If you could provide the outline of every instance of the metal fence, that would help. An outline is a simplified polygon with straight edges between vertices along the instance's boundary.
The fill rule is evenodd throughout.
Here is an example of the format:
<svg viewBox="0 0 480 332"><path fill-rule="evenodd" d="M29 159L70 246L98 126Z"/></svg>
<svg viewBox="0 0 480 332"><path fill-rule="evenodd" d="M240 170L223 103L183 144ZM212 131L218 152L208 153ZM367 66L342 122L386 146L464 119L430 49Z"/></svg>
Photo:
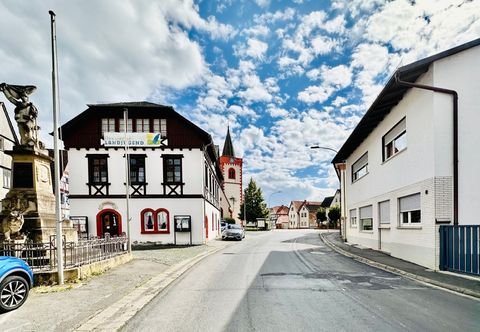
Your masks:
<svg viewBox="0 0 480 332"><path fill-rule="evenodd" d="M73 242L69 242L63 241L63 256L64 268L73 268L104 260L127 253L127 236L119 237L94 238ZM6 242L0 243L0 256L12 256L20 258L27 262L35 272L43 272L56 270L57 266L57 251L55 238L52 236L49 243L14 243Z"/></svg>
<svg viewBox="0 0 480 332"><path fill-rule="evenodd" d="M440 228L440 269L449 271L480 275L480 252L479 254L480 246L480 225L459 226L447 225L442 225Z"/></svg>

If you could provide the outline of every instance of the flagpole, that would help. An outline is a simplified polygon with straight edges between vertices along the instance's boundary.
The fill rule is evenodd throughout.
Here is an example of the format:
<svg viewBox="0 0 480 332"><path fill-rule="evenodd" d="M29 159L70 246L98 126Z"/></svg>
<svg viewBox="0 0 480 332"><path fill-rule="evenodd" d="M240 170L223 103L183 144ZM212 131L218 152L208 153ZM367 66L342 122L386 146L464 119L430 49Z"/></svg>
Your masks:
<svg viewBox="0 0 480 332"><path fill-rule="evenodd" d="M124 137L125 159L126 185L126 210L127 232L127 244L128 252L131 253L131 240L130 219L129 203L130 175L130 160L128 150L128 141L127 137L128 121L128 109L124 107Z"/></svg>
<svg viewBox="0 0 480 332"><path fill-rule="evenodd" d="M58 141L59 137L58 114L58 93L57 70L56 28L55 21L55 13L50 10L49 12L51 19L51 32L52 54L52 80L53 102L54 152L54 179L55 186L54 190L55 198L55 210L56 232L57 260L58 284L62 285L64 284L63 261L63 242L62 221L61 210L60 187L60 167L61 167Z"/></svg>

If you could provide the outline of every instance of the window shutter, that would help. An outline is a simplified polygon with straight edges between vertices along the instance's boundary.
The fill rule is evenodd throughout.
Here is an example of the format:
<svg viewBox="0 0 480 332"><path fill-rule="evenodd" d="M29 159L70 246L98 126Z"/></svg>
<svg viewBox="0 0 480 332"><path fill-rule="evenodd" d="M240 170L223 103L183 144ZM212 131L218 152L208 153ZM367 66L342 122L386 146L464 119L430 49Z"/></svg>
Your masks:
<svg viewBox="0 0 480 332"><path fill-rule="evenodd" d="M390 201L379 202L379 215L380 223L390 223Z"/></svg>
<svg viewBox="0 0 480 332"><path fill-rule="evenodd" d="M405 118L400 122L393 128L384 136L384 143L387 144L397 137L403 132L406 130L406 118Z"/></svg>
<svg viewBox="0 0 480 332"><path fill-rule="evenodd" d="M372 218L372 205L364 207L363 207L359 209L360 213L360 219L367 219Z"/></svg>
<svg viewBox="0 0 480 332"><path fill-rule="evenodd" d="M367 152L355 162L352 166L352 172L355 173L364 166L368 163L368 152Z"/></svg>
<svg viewBox="0 0 480 332"><path fill-rule="evenodd" d="M400 198L399 201L400 212L403 212L416 210L420 210L421 205L420 204L420 193L419 193L417 194L416 194Z"/></svg>

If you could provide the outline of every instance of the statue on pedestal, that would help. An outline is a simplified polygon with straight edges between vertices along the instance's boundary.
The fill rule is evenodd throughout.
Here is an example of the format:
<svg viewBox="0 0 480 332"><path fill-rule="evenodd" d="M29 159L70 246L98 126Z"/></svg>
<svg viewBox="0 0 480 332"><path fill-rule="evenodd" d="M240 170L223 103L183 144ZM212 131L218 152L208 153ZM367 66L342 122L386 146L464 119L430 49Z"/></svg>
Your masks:
<svg viewBox="0 0 480 332"><path fill-rule="evenodd" d="M38 131L37 120L38 111L31 101L29 103L29 95L33 93L37 87L28 85L27 86L11 85L4 83L0 83L0 91L2 91L8 100L16 106L14 111L15 115L15 119L18 125L20 140L20 144L23 145L40 148L40 143L38 139Z"/></svg>

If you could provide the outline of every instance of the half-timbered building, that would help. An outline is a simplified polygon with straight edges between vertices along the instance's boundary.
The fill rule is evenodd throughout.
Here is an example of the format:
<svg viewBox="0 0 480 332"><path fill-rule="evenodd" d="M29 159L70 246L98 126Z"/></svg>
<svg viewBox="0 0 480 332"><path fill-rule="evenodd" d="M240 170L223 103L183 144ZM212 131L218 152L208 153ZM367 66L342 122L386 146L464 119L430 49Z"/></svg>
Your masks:
<svg viewBox="0 0 480 332"><path fill-rule="evenodd" d="M167 244L203 243L219 235L221 185L223 178L219 168L216 150L210 135L170 107L146 102L87 105L88 109L66 123L60 129L65 148L68 152L69 167L70 213L73 218L86 220L89 235L104 237L107 233L113 236L127 232L127 213L130 220L130 234L133 242L151 242ZM124 113L125 109L129 113L125 122ZM129 183L127 204L126 183Z"/></svg>

